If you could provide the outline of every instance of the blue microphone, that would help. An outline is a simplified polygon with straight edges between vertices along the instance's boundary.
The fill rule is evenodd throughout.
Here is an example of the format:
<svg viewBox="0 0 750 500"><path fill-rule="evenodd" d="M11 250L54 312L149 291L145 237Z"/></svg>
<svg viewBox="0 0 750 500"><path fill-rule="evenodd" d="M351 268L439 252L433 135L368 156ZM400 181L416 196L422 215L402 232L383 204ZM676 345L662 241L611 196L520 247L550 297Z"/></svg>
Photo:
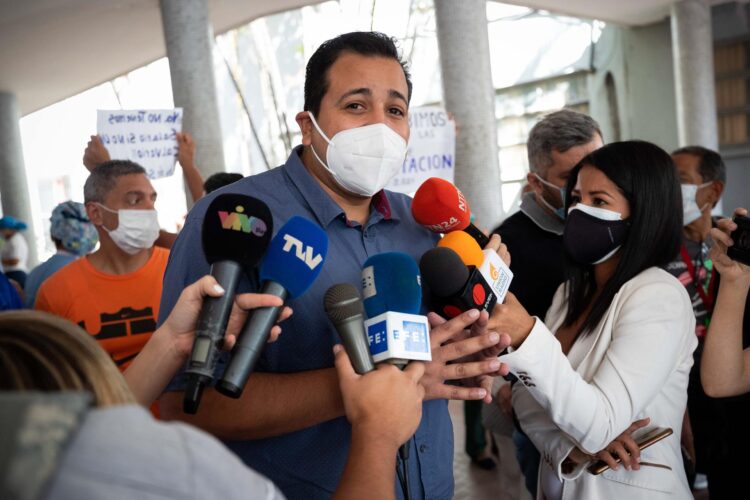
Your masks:
<svg viewBox="0 0 750 500"><path fill-rule="evenodd" d="M418 265L412 257L407 254L399 252L388 252L372 256L365 262L362 272L362 287L365 309L369 318L374 317L387 311L394 311L411 314L418 314L421 308L422 298L422 292Z"/></svg>
<svg viewBox="0 0 750 500"><path fill-rule="evenodd" d="M375 363L386 361L396 364L406 364L409 360L431 361L431 354L429 336L429 326L426 316L419 315L422 299L422 292L418 265L411 256L403 253L391 252L372 256L365 262L362 273L362 280L364 304L369 319L365 323L371 353Z"/></svg>
<svg viewBox="0 0 750 500"><path fill-rule="evenodd" d="M307 219L295 215L284 224L272 240L260 267L261 293L276 295L285 301L298 297L307 291L322 270L328 247L328 237L320 227ZM277 321L284 306L258 308L254 310L240 334L222 378L217 385L217 390L223 394L235 398L239 398L267 340L271 329Z"/></svg>

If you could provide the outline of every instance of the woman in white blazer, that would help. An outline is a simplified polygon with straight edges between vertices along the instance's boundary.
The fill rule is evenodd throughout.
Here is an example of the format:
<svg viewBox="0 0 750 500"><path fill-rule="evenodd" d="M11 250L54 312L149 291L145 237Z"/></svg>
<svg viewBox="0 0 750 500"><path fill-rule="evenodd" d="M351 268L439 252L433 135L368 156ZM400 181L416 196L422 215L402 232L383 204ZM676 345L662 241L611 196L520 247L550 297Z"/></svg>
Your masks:
<svg viewBox="0 0 750 500"><path fill-rule="evenodd" d="M680 185L670 156L655 145L637 140L610 144L588 155L571 173L566 191L568 215L563 239L570 279L558 289L545 321L531 317L511 295L501 307L497 330L511 337L511 350L500 358L520 381L514 385L512 402L521 427L541 452L538 499L623 499L692 498L683 467L680 445L680 432L687 399L686 387L696 345L692 307L683 285L660 267L671 261L678 251L682 224ZM674 434L643 450L639 456L630 432L646 423L648 418L652 427L672 427ZM599 475L590 474L585 468L597 457L616 466ZM616 465L612 457L620 455L623 463Z"/></svg>

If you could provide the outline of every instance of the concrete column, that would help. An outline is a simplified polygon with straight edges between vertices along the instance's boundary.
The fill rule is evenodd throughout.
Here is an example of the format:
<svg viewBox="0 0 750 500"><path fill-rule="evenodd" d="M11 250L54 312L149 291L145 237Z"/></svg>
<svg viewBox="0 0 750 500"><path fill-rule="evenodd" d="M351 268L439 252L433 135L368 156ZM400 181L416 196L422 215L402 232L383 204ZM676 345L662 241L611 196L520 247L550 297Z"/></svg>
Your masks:
<svg viewBox="0 0 750 500"><path fill-rule="evenodd" d="M700 0L682 0L673 4L671 19L672 42L674 59L678 132L679 146L699 145L718 151L718 139L714 75L711 9L707 3Z"/></svg>
<svg viewBox="0 0 750 500"><path fill-rule="evenodd" d="M163 27L170 69L172 87L175 106L184 108L183 123L183 130L190 133L194 138L196 145L196 163L204 178L213 173L225 171L225 163L212 55L214 39L209 17L208 0L160 0ZM191 198L188 193L188 205Z"/></svg>
<svg viewBox="0 0 750 500"><path fill-rule="evenodd" d="M437 32L444 98L446 109L453 114L460 131L456 143L456 184L466 195L479 226L490 231L498 224L502 216L501 188L495 113L495 94L492 81L485 0L435 0Z"/></svg>
<svg viewBox="0 0 750 500"><path fill-rule="evenodd" d="M3 215L11 215L27 223L28 229L20 233L26 237L29 249L28 264L30 270L38 261L33 217L30 200L28 184L24 162L22 144L19 124L20 114L17 100L15 94L6 92L0 92L0 200L2 204Z"/></svg>

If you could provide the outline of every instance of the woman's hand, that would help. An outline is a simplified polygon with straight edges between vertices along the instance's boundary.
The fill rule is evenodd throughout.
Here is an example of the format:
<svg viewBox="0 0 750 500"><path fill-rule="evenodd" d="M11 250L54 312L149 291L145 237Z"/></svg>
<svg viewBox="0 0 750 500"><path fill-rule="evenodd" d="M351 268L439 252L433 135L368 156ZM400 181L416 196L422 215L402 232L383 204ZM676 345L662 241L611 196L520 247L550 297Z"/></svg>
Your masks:
<svg viewBox="0 0 750 500"><path fill-rule="evenodd" d="M489 324L488 328L493 331L496 331L502 335L508 335L510 339L510 345L515 348L521 345L533 328L535 323L534 317L530 316L523 306L520 303L513 293L508 292L504 303L496 305L489 320Z"/></svg>
<svg viewBox="0 0 750 500"><path fill-rule="evenodd" d="M205 297L222 297L225 292L217 282L213 276L207 275L183 290L172 311L161 328L169 333L178 353L186 358L190 355L195 337L195 331L198 319ZM228 350L232 348L250 310L260 307L272 307L284 305L282 299L273 295L248 293L236 295L226 332L224 342L224 348ZM275 324L270 333L269 342L275 341L281 333L281 327ZM293 314L291 308L285 307L279 317L279 323Z"/></svg>
<svg viewBox="0 0 750 500"><path fill-rule="evenodd" d="M650 418L645 418L636 421L605 448L596 454L595 458L603 461L609 465L612 470L617 470L619 466L617 456L627 470L639 470L640 466L640 448L636 442L631 436L633 432L649 424Z"/></svg>
<svg viewBox="0 0 750 500"><path fill-rule="evenodd" d="M509 268L511 261L511 256L506 245L502 241L500 235L496 234L493 234L490 239L489 243L485 247L485 249L490 249L495 251L500 257Z"/></svg>
<svg viewBox="0 0 750 500"><path fill-rule="evenodd" d="M712 229L710 233L714 243L711 248L710 252L710 256L716 268L721 275L722 281L731 281L746 286L750 284L750 267L732 259L727 254L727 249L735 243L731 238L731 232L737 229L737 225L730 219L722 219L717 223L717 227ZM747 216L748 212L745 208L737 208L734 213L737 215Z"/></svg>

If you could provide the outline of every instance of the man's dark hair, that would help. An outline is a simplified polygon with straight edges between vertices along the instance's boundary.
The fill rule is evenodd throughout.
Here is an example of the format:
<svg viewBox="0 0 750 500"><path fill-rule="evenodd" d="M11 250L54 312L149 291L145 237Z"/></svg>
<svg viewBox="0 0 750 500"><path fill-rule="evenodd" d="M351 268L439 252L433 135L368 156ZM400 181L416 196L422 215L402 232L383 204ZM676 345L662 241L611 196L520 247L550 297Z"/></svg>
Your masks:
<svg viewBox="0 0 750 500"><path fill-rule="evenodd" d="M675 166L670 155L656 145L642 141L628 141L608 144L586 156L571 172L566 188L566 213L572 202L572 191L576 184L581 168L589 166L602 172L613 182L628 201L630 209L628 220L630 224L629 233L620 250L621 256L614 273L594 301L596 286L593 265L580 265L565 254L566 270L569 279L565 290L568 297L568 307L564 325L571 326L582 316L593 300L593 306L589 315L578 331L584 334L591 333L605 315L615 296L626 282L650 267L664 267L672 261L678 253L682 237L682 201L680 185Z"/></svg>
<svg viewBox="0 0 750 500"><path fill-rule="evenodd" d="M110 160L94 168L84 184L84 202L96 202L103 203L107 195L114 187L118 178L125 175L138 174L146 174L146 170L141 166L134 162L127 160Z"/></svg>
<svg viewBox="0 0 750 500"><path fill-rule="evenodd" d="M206 194L243 179L243 175L238 173L218 172L218 173L213 174L206 179L203 185L204 190Z"/></svg>
<svg viewBox="0 0 750 500"><path fill-rule="evenodd" d="M720 154L715 151L709 149L701 146L686 146L673 151L672 155L686 154L695 156L699 158L699 172L703 182L720 181L726 185L726 167Z"/></svg>
<svg viewBox="0 0 750 500"><path fill-rule="evenodd" d="M306 70L304 92L304 111L310 111L317 118L322 100L329 88L328 71L342 53L349 52L365 56L390 58L398 62L403 69L408 89L407 101L410 101L412 93L412 85L407 65L400 57L394 39L382 33L376 32L350 32L331 39L320 45L307 63Z"/></svg>
<svg viewBox="0 0 750 500"><path fill-rule="evenodd" d="M563 109L544 116L540 121L536 123L530 132L527 143L527 151L530 171L544 177L553 162L552 151L563 153L574 147L589 144L596 136L603 137L598 123L588 115L569 109Z"/></svg>

